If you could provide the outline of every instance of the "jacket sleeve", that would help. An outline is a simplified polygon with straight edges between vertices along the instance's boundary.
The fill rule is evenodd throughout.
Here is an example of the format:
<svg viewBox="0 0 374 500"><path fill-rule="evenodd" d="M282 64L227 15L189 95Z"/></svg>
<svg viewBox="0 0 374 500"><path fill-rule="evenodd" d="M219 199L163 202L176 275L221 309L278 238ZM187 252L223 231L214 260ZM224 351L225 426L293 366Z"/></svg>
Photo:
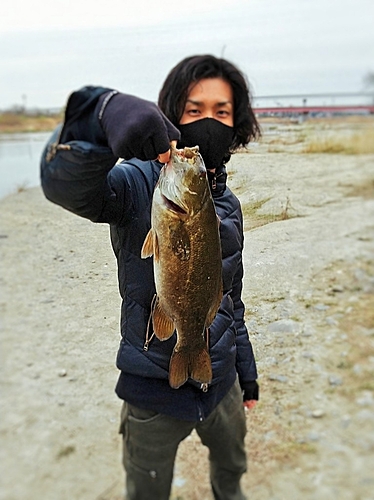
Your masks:
<svg viewBox="0 0 374 500"><path fill-rule="evenodd" d="M244 388L246 383L255 381L257 378L257 372L255 359L251 343L248 334L244 319L245 306L241 298L242 290L243 267L241 259L234 279L231 295L234 306L234 316L237 335L236 340L237 351L236 366L241 387Z"/></svg>
<svg viewBox="0 0 374 500"><path fill-rule="evenodd" d="M109 89L98 87L87 87L71 94L67 104L64 123L54 131L43 152L41 160L41 183L43 191L47 199L76 214L96 222L107 222L114 223L120 219L124 206L120 212L114 187L110 182L108 174L117 161L107 143L95 112L96 105L100 96Z"/></svg>

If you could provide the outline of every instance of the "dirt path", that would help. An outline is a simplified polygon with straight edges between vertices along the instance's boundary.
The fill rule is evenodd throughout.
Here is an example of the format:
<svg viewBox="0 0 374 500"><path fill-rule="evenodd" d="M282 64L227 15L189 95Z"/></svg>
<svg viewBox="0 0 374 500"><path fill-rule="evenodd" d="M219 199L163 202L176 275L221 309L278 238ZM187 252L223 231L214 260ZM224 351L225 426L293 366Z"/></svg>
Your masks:
<svg viewBox="0 0 374 500"><path fill-rule="evenodd" d="M257 357L261 388L261 402L247 416L249 470L242 482L250 500L330 499L367 500L374 498L374 294L374 156L272 154L260 147L255 153L235 155L230 166L230 183L243 203L246 231L244 299L247 305L247 324ZM120 442L117 432L120 403L113 392L116 379L115 357L119 339L119 297L117 289L115 260L110 249L108 227L84 221L47 202L37 187L0 200L1 320L1 500L120 500L123 490ZM185 500L210 499L206 451L193 433L179 448L172 498Z"/></svg>

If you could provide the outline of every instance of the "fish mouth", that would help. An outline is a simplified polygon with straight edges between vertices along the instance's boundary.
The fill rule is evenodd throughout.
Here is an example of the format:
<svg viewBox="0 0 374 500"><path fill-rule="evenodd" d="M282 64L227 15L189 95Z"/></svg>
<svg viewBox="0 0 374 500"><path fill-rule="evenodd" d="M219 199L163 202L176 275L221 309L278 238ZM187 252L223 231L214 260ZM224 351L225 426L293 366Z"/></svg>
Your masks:
<svg viewBox="0 0 374 500"><path fill-rule="evenodd" d="M164 195L161 196L166 207L166 208L179 215L187 215L187 211L183 208L168 198Z"/></svg>

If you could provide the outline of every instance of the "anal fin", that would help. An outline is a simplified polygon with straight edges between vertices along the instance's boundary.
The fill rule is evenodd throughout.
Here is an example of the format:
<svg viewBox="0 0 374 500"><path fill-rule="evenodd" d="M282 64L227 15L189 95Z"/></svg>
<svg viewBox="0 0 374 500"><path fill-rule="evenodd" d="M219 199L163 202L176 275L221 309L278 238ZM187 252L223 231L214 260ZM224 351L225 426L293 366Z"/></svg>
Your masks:
<svg viewBox="0 0 374 500"><path fill-rule="evenodd" d="M169 339L173 335L175 328L173 320L170 319L163 310L160 305L159 299L157 298L152 315L153 330L157 338L162 341Z"/></svg>

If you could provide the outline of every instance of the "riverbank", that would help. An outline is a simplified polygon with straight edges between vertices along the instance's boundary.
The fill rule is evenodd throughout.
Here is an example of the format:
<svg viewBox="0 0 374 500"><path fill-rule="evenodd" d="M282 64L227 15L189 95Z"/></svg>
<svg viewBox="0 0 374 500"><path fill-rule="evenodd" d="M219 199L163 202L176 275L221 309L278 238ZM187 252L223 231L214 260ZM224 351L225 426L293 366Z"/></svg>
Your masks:
<svg viewBox="0 0 374 500"><path fill-rule="evenodd" d="M263 141L246 153L235 155L229 165L229 184L242 202L245 223L244 280L243 298L246 304L246 321L258 364L261 399L255 409L247 413L248 434L246 440L248 471L242 481L250 500L300 499L307 500L371 500L374 486L374 342L374 189L374 154L313 154L300 152L307 141L298 139L301 128L296 124L284 129L283 125L269 125ZM117 432L121 404L113 392L118 374L114 363L119 340L119 301L115 260L110 247L108 226L83 220L46 201L38 187L11 195L0 201L1 232L0 243L3 332L1 338L1 405L4 410L0 421L2 474L0 498L6 500L40 499L69 500L121 500L123 492L120 439ZM207 453L194 433L179 446L172 500L211 500L208 473ZM324 133L344 136L349 129L332 130L330 125Z"/></svg>
<svg viewBox="0 0 374 500"><path fill-rule="evenodd" d="M287 129L293 125L304 125L309 123L311 127L330 126L334 129L346 126L352 131L364 127L372 128L374 123L374 117L370 115L344 115L342 116L310 117L301 121L298 116L292 117L258 117L260 124L267 129L276 126L282 126L287 127L284 131L288 135ZM64 117L64 109L57 113L41 114L31 114L23 112L14 112L8 111L4 112L0 112L0 134L8 134L34 132L50 132L54 130L57 125L63 121Z"/></svg>
<svg viewBox="0 0 374 500"><path fill-rule="evenodd" d="M8 134L32 132L46 132L53 131L56 126L63 120L63 112L56 114L40 114L35 116L23 113L2 112L4 113L0 113L0 134Z"/></svg>

